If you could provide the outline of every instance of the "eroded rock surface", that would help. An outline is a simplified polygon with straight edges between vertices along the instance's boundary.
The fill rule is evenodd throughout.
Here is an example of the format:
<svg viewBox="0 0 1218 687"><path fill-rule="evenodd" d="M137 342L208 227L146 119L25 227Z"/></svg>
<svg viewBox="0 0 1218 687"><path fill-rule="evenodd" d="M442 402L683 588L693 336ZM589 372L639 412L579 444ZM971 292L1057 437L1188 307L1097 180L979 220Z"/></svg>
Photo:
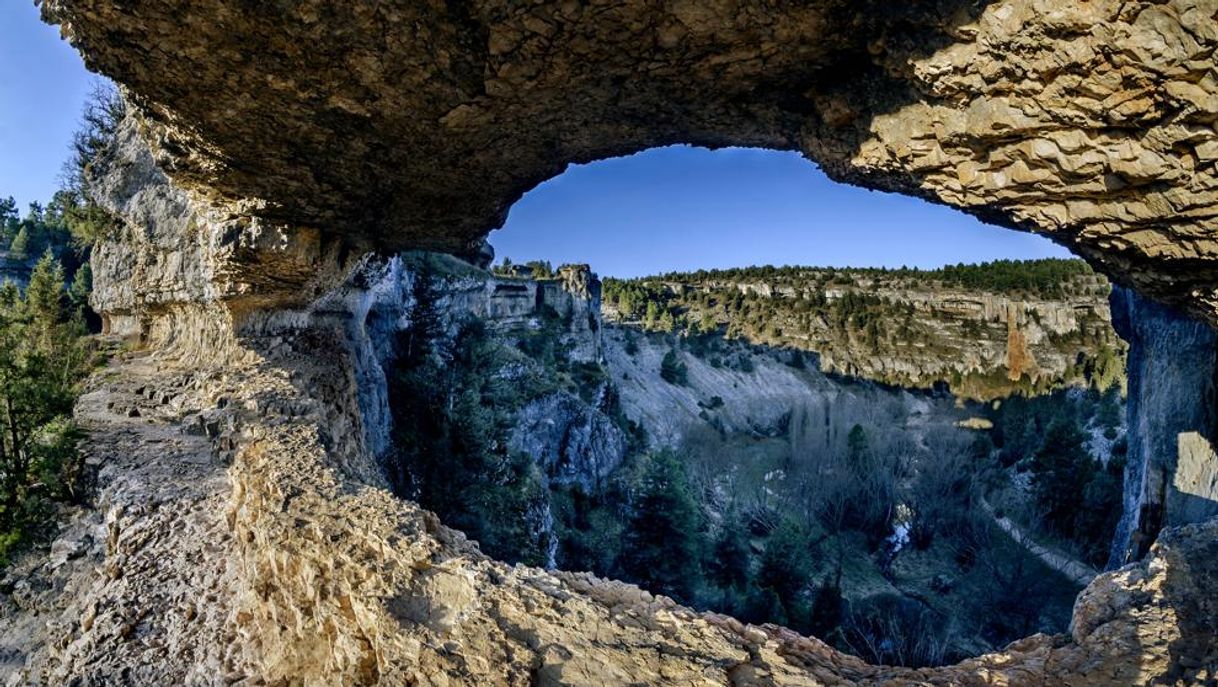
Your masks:
<svg viewBox="0 0 1218 687"><path fill-rule="evenodd" d="M0 585L0 672L6 685L99 684L226 684L250 673L241 653L242 636L233 621L233 605L242 582L232 530L224 516L233 488L225 462L224 446L231 446L232 428L225 411L215 408L222 376L160 365L146 357L134 357L95 377L77 406L76 417L89 435L82 448L88 466L97 472L97 492L89 507L72 511L48 552L35 551L8 568Z"/></svg>
<svg viewBox="0 0 1218 687"><path fill-rule="evenodd" d="M1192 320L1124 289L1116 289L1111 298L1114 324L1121 335L1131 343L1128 364L1128 390L1129 448L1124 487L1124 511L1113 545L1109 566L1116 567L1142 557L1165 524L1180 525L1204 520L1218 514L1218 499L1212 474L1218 463L1212 458L1218 409L1215 387L1218 376L1218 335L1206 324Z"/></svg>
<svg viewBox="0 0 1218 687"><path fill-rule="evenodd" d="M738 2L504 3L382 2L372 7L314 0L297 3L46 0L43 11L80 47L90 65L121 83L142 114L159 163L181 186L296 242L295 233L321 231L360 246L480 252L482 238L522 193L575 161L585 161L671 143L762 146L802 151L839 179L945 202L1008 226L1044 232L1153 296L1218 321L1218 245L1211 226L1218 213L1218 77L1214 70L1218 7L1213 0L1055 2L1051 0L915 3L826 1L763 7ZM264 289L299 286L267 279Z"/></svg>
<svg viewBox="0 0 1218 687"><path fill-rule="evenodd" d="M831 0L760 7L734 2L615 3L303 2L46 0L46 15L62 24L91 64L123 85L141 117L128 123L99 199L126 219L125 235L98 250L98 303L112 331L136 335L158 351L149 370L129 361L113 369L114 393L169 401L163 413L112 413L81 402L103 479L98 503L120 505L113 544L102 511L80 513L48 556L21 563L31 585L4 585L4 665L12 684L783 684L1196 684L1215 680L1218 522L1165 531L1145 561L1099 577L1079 599L1071 636L1035 637L957 666L918 671L870 666L788 631L694 613L624 584L497 564L427 513L389 494L374 458L379 417L376 340L408 313L376 308L379 275L364 249L435 248L483 254L481 239L522 192L574 162L675 142L800 149L842 180L925 196L1018 228L1043 230L1149 295L1217 322L1218 250L1211 223L1218 212L1218 93L1213 64L1218 8L1212 0L881 3Z"/></svg>
<svg viewBox="0 0 1218 687"><path fill-rule="evenodd" d="M724 274L668 275L631 281L655 294L700 329L724 327L728 335L755 343L811 351L810 363L826 372L879 381L904 388L928 388L946 384L954 395L986 401L1003 398L1022 391L1093 382L1102 385L1116 381L1118 360L1122 364L1125 344L1112 329L1108 296L1111 288L1106 278L1089 272L1062 281L1053 295L962 287L937 281L932 276L912 277L796 267L769 277L734 278ZM849 296L883 299L883 312L874 330L853 332L834 317L832 305ZM645 325L620 310L621 303L609 299L604 310L607 320ZM748 305L731 303L737 295L758 299ZM749 319L752 309L764 308L765 318Z"/></svg>

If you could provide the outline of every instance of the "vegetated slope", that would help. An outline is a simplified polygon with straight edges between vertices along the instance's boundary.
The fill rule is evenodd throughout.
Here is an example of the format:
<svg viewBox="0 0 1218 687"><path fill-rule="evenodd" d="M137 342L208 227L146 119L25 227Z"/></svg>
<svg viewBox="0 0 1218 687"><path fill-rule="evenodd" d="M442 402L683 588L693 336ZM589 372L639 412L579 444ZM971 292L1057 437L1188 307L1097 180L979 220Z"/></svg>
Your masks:
<svg viewBox="0 0 1218 687"><path fill-rule="evenodd" d="M729 337L818 353L816 363L823 370L870 379L909 388L927 388L944 383L958 396L988 400L1018 393L1033 394L1071 385L1104 387L1123 382L1125 345L1112 329L1107 300L1111 285L1081 261L1056 259L959 265L935 270L790 267L762 267L669 274L630 280L604 280L604 309L607 320L635 324L650 330L689 333L720 332Z"/></svg>
<svg viewBox="0 0 1218 687"><path fill-rule="evenodd" d="M694 601L757 622L775 619L872 660L918 665L974 654L1036 631L1062 631L1077 587L1038 561L1028 548L1001 531L985 500L986 493L1019 510L1020 520L1045 543L1083 556L1102 550L1113 529L1120 494L1119 461L1110 461L1114 443L1102 437L1105 430L1121 431L1117 389L1105 395L1080 389L994 404L960 404L949 394L929 394L821 373L798 352L708 336L680 338L623 326L605 327L605 363L619 388L625 413L647 429L654 444L675 450L686 469L691 491L705 518L706 548L721 559L707 560L703 569L710 579L722 574L721 550L733 536L745 541L742 567L750 575L742 586L717 590L709 582ZM1055 418L1098 434L1087 446L1069 444L1053 455L1038 440ZM1078 498L1051 523L1030 516L1058 494L1073 488ZM791 538L797 555L781 566L781 577L797 580L792 588L774 587L778 552Z"/></svg>
<svg viewBox="0 0 1218 687"><path fill-rule="evenodd" d="M1017 468L1003 465L987 434L957 425L980 413L1005 428L999 409L958 402L950 394L913 391L823 372L803 352L727 339L717 333L683 337L600 323L596 284L586 267L561 268L541 281L452 270L451 260L418 262L410 324L397 341L400 353L389 393L394 419L393 452L386 462L395 490L437 512L499 558L621 578L688 604L733 614L751 622L784 624L877 662L917 665L936 664L993 649L1034 631L1062 632L1077 588L1003 533L983 505L985 493L1010 480ZM1027 491L1010 490L1011 499L1032 498Z"/></svg>

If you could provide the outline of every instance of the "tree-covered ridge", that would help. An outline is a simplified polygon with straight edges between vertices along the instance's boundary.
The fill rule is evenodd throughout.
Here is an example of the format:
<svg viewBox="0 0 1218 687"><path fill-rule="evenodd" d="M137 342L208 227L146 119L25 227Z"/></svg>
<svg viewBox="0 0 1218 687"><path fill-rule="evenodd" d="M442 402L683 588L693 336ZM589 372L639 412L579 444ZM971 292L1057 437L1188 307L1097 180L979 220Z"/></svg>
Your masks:
<svg viewBox="0 0 1218 687"><path fill-rule="evenodd" d="M960 263L933 269L852 267L844 268L805 266L776 266L770 265L687 272L674 272L628 280L606 278L605 283L644 282L664 282L697 285L726 282L733 283L763 282L775 285L846 285L865 280L893 283L904 280L921 283L1008 295L1058 298L1070 295L1074 278L1095 275L1090 266L1082 260L1049 258L1032 260L999 260L970 264Z"/></svg>
<svg viewBox="0 0 1218 687"><path fill-rule="evenodd" d="M93 245L117 231L118 221L90 198L92 178L107 158L126 108L120 96L111 88L98 87L86 104L58 190L46 205L34 202L23 215L11 197L0 197L0 566L6 565L16 551L53 535L61 504L79 503L86 498L89 480L76 446L81 434L71 419L73 407L85 380L98 358L93 340L89 337L90 325L98 323L87 302L93 285L89 259Z"/></svg>
<svg viewBox="0 0 1218 687"><path fill-rule="evenodd" d="M937 270L895 269L847 269L770 266L670 274L629 280L604 279L602 292L606 317L650 330L693 336L712 334L820 353L821 368L908 387L925 388L944 383L958 394L987 400L1017 393L1040 393L1066 385L1095 385L1103 388L1123 381L1123 343L1116 336L1106 315L1110 284L1082 261L1049 259L948 266Z"/></svg>

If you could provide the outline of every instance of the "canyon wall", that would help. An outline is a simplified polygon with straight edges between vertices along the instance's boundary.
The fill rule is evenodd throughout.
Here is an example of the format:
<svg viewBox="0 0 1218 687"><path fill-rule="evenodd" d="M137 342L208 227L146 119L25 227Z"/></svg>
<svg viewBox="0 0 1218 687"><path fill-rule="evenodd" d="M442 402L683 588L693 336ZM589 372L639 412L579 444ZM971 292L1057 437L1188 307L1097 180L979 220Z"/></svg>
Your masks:
<svg viewBox="0 0 1218 687"><path fill-rule="evenodd" d="M610 325L605 332L605 365L621 395L624 412L644 427L653 446L679 449L709 433L756 443L767 440L787 444L786 450L794 456L828 455L837 450L854 424L860 423L881 433L889 422L900 421L899 430L916 437L920 428L904 425L908 417L918 423L950 425L968 414L955 408L952 400L825 374L812 366L792 367L789 351L728 344L722 350L701 354L679 349L676 356L687 369L687 380L681 384L670 383L659 377L663 357L674 347L667 337L642 335L632 327Z"/></svg>
<svg viewBox="0 0 1218 687"><path fill-rule="evenodd" d="M1115 568L1143 557L1163 527L1203 521L1218 515L1218 481L1213 476L1214 456L1212 445L1218 425L1218 395L1214 389L1218 374L1218 337L1210 326L1183 316L1172 310L1149 301L1126 289L1115 289L1112 298L1113 320L1118 332L1131 343L1128 365L1128 427L1129 451L1125 479L1124 513L1114 540L1109 566Z"/></svg>
<svg viewBox="0 0 1218 687"><path fill-rule="evenodd" d="M906 388L948 387L956 396L988 400L1064 386L1122 383L1124 343L1112 328L1107 298L1111 286L1102 276L1083 272L1085 267L1051 284L1054 293L1039 294L1033 289L966 288L937 280L935 273L911 274L866 270L807 268L769 268L774 275L733 278L714 272L703 275L671 275L613 283L615 290L640 289L665 310L675 310L695 332L711 327L751 342L815 352L812 361L824 371L878 381ZM606 317L612 321L632 320L611 298L606 305ZM747 297L735 302L738 293Z"/></svg>

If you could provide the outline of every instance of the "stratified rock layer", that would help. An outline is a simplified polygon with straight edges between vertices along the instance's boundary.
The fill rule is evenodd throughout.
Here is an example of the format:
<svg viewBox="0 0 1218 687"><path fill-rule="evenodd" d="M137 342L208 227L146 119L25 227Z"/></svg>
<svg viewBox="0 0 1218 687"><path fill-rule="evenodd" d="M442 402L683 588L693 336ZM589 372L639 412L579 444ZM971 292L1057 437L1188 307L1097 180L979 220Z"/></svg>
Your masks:
<svg viewBox="0 0 1218 687"><path fill-rule="evenodd" d="M1052 386L1114 383L1123 381L1105 367L1123 362L1125 345L1112 328L1108 298L1111 287L1101 275L1083 273L1062 281L1053 295L984 288L962 288L927 275L907 276L815 268L780 268L777 274L737 278L724 274L669 275L628 281L651 292L663 308L681 313L683 322L703 330L719 326L731 337L768 345L814 352L811 360L824 371L883 382L906 388L931 388L940 383L957 396L987 401ZM848 296L882 300L872 329L839 319L832 306ZM632 321L611 297L604 312L610 321ZM732 303L740 295L751 300Z"/></svg>

